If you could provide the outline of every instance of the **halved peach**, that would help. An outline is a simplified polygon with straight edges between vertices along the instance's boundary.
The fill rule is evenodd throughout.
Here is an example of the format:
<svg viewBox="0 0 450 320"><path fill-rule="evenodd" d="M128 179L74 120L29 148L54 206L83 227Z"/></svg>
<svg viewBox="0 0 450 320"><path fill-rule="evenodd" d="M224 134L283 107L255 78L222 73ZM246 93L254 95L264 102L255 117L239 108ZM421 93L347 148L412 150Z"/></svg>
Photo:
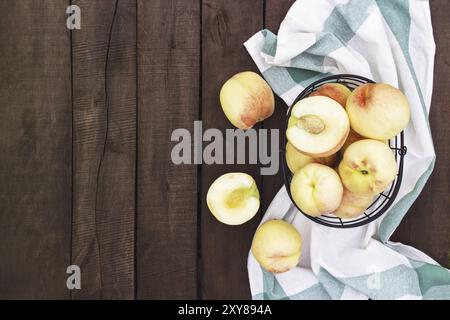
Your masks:
<svg viewBox="0 0 450 320"><path fill-rule="evenodd" d="M343 145L349 133L350 125L347 114L342 106L335 101L327 97L317 96L315 97L309 97L301 100L293 106L286 133L288 141L299 151L312 157L327 157L337 152Z"/></svg>

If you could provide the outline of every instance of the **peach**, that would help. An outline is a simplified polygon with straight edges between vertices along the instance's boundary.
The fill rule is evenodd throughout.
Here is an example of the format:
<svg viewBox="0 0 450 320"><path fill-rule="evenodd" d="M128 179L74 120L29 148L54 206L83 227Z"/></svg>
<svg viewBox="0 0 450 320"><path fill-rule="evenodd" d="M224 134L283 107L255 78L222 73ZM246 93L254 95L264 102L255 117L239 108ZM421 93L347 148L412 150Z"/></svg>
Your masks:
<svg viewBox="0 0 450 320"><path fill-rule="evenodd" d="M398 172L397 164L392 150L385 143L375 140L365 139L353 143L347 148L339 165L338 169L342 182L346 188L354 194L370 196L382 192L389 185L393 182Z"/></svg>
<svg viewBox="0 0 450 320"><path fill-rule="evenodd" d="M360 135L352 129L350 129L349 134L345 142L339 151L340 154L343 155L348 146L357 141L361 140L366 139L366 138Z"/></svg>
<svg viewBox="0 0 450 320"><path fill-rule="evenodd" d="M325 165L314 163L312 163L307 165L294 174L290 185L291 195L296 205L306 214L313 216L319 216L323 214L331 213L338 208L341 202L343 194L343 186L339 177L335 170Z"/></svg>
<svg viewBox="0 0 450 320"><path fill-rule="evenodd" d="M351 128L348 136L344 144L340 150L339 149L339 154L342 155L343 155L348 146L355 142L360 140L367 139L367 138L360 135L352 129ZM388 146L389 146L389 144L388 140L384 140L380 142L382 142Z"/></svg>
<svg viewBox="0 0 450 320"><path fill-rule="evenodd" d="M388 84L379 83L381 84L366 84L357 88L352 92L347 101L346 108L350 121L351 127L359 134L365 137L378 140L387 140L393 138L403 130L408 124L410 117L410 109L408 101L404 94L398 89Z"/></svg>
<svg viewBox="0 0 450 320"><path fill-rule="evenodd" d="M214 181L208 190L206 199L208 208L217 220L225 224L232 225L239 225L244 223L253 218L259 210L260 202L260 195L255 181L250 175L243 173L228 173L221 176Z"/></svg>
<svg viewBox="0 0 450 320"><path fill-rule="evenodd" d="M302 153L293 147L291 143L288 142L286 145L286 161L289 169L293 174L305 166L310 163L318 163L326 165L332 167L336 164L336 154L331 155L327 157L318 158L314 158Z"/></svg>
<svg viewBox="0 0 450 320"><path fill-rule="evenodd" d="M349 189L344 188L342 200L340 206L335 210L334 215L344 219L350 219L355 218L361 215L367 208L372 202L374 198L373 196L359 195L355 194L348 190Z"/></svg>
<svg viewBox="0 0 450 320"><path fill-rule="evenodd" d="M322 157L326 157L336 153L343 145L349 133L350 126L348 117L344 109L335 101L330 98L321 96L308 97L299 101L293 106L286 133L287 139L296 149L305 154L315 158Z"/></svg>
<svg viewBox="0 0 450 320"><path fill-rule="evenodd" d="M273 114L275 105L273 92L267 83L262 77L252 71L247 71L236 74L223 85L220 92L220 100L223 111L230 122L236 127L244 130L253 127L256 123L264 120Z"/></svg>
<svg viewBox="0 0 450 320"><path fill-rule="evenodd" d="M251 248L253 254L255 258L262 267L268 271L274 273L280 273L288 271L295 267L298 263L301 255L302 239L298 231L290 224L282 220L269 220L261 225L257 230L254 237Z"/></svg>
<svg viewBox="0 0 450 320"><path fill-rule="evenodd" d="M310 97L317 96L325 96L330 98L334 100L339 103L339 104L345 108L347 100L351 93L350 89L344 85L343 84L335 83L328 83L321 85L318 89L309 95Z"/></svg>

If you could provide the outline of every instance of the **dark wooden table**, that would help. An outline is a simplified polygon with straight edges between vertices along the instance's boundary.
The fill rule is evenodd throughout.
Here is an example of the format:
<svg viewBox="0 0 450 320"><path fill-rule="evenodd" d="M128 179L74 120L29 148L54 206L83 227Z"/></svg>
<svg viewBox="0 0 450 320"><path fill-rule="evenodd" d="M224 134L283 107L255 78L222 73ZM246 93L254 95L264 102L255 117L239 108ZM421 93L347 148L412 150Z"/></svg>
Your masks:
<svg viewBox="0 0 450 320"><path fill-rule="evenodd" d="M263 27L276 31L293 0L118 0L1 0L0 8L0 298L101 299L222 298L250 298L246 267L246 260L252 236L263 213L282 184L280 176L260 176L258 165L211 166L189 165L174 166L170 160L171 147L170 136L175 127L193 130L193 121L202 119L204 128L232 128L219 107L218 93L222 83L237 71L256 70L242 43ZM432 0L431 6L437 48L433 99L430 118L438 161L432 177L392 239L420 248L445 266L449 267L450 233L449 195L450 169L449 129L450 49L450 1ZM222 173L239 170L252 174L257 180L262 198L260 215L242 226L230 227L217 222L205 206L205 195L210 183ZM66 8L71 2L82 8L81 30L69 31L66 27ZM81 266L82 290L70 291L66 288L66 267L72 264ZM260 128L279 128L286 107L278 99L276 112Z"/></svg>

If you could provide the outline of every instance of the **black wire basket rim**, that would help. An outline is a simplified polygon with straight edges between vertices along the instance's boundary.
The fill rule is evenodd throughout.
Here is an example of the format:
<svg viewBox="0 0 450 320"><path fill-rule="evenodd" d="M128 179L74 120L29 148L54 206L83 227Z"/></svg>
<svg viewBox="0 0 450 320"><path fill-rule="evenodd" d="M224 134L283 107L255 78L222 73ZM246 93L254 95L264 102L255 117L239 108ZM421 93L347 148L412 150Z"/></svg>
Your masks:
<svg viewBox="0 0 450 320"><path fill-rule="evenodd" d="M343 219L336 216L324 215L316 217L311 216L303 212L297 205L293 199L290 189L290 181L293 175L287 166L286 157L286 148L287 140L286 133L288 122L293 106L302 99L308 96L319 87L326 83L335 83L344 84L348 88L350 84L356 87L368 83L377 83L365 77L351 74L334 75L326 76L313 82L309 85L299 94L286 113L286 119L284 124L283 139L283 144L280 150L282 157L282 169L285 186L290 199L300 213L309 219L319 224L330 227L337 228L352 228L365 225L381 217L391 206L395 200L401 185L404 163L404 157L407 152L407 148L404 144L404 133L403 131L395 137L389 140L389 147L395 152L395 156L398 168L398 173L396 179L392 182L386 196L385 192L387 189L380 193L366 210L359 216L352 219ZM379 202L380 198L384 198L378 206L371 212L367 215L366 211ZM391 146L391 140L394 140L396 146ZM352 83L347 80L355 81L359 83ZM337 222L330 222L329 219L335 220Z"/></svg>

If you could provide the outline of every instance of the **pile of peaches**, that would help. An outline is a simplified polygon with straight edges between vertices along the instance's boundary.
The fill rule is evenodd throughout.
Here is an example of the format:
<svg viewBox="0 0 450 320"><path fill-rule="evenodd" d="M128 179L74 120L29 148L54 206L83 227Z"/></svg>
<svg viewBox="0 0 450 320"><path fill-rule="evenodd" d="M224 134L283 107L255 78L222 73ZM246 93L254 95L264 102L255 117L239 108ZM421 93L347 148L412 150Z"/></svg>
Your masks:
<svg viewBox="0 0 450 320"><path fill-rule="evenodd" d="M312 216L332 214L343 219L352 219L362 214L373 201L375 196L382 192L395 180L398 170L394 154L387 142L405 129L410 119L410 110L408 100L400 90L390 85L381 83L361 85L352 91L342 83L328 83L321 86L307 97L297 102L292 108L286 132L286 162L293 176L290 185L291 197L303 213ZM273 92L263 78L252 72L242 72L234 76L223 85L220 95L221 106L226 116L235 127L245 130L272 115L275 107ZM249 175L239 172L231 172L218 177L209 188L206 201L211 213L221 222L231 225L241 224L251 219L258 212L260 204L259 193L255 180ZM287 222L280 220L271 220L262 224L256 232L252 245L252 253L264 269L275 273L284 272L295 267L300 259L302 240L297 230Z"/></svg>
<svg viewBox="0 0 450 320"><path fill-rule="evenodd" d="M306 98L301 100L293 106L286 133L288 142L286 148L286 162L293 175L290 187L292 197L297 206L305 213L312 216L319 216L325 214L332 214L344 219L351 219L361 215L372 202L375 196L385 190L394 180L398 172L397 164L393 152L389 146L389 139L393 138L407 126L410 116L409 104L404 94L399 90L388 84L364 84L352 91L343 84L329 83L321 86Z"/></svg>

